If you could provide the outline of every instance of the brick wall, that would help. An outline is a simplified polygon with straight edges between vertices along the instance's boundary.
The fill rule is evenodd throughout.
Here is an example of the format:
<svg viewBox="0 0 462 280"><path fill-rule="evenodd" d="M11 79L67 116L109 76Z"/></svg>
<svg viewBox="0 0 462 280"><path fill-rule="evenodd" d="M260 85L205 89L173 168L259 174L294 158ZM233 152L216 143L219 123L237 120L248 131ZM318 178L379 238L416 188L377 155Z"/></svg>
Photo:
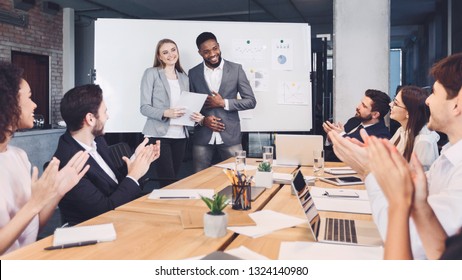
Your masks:
<svg viewBox="0 0 462 280"><path fill-rule="evenodd" d="M50 112L51 116L51 123L56 123L60 118L59 107L59 103L63 94L63 76L63 17L62 8L56 15L52 15L42 12L42 0L36 0L35 6L27 11L15 9L13 4L13 0L0 0L0 10L4 12L12 12L18 15L23 14L28 14L28 25L25 27L20 27L0 22L0 59L4 60L11 61L11 51L16 51L49 56L50 66L50 80L51 94L50 98L51 104Z"/></svg>

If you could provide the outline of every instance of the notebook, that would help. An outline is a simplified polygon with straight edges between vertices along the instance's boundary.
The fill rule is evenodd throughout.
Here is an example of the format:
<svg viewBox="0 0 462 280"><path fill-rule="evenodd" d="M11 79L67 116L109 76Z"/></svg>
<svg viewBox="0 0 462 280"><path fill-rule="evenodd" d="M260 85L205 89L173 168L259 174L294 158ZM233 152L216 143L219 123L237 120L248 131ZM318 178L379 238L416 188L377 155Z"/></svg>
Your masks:
<svg viewBox="0 0 462 280"><path fill-rule="evenodd" d="M86 226L81 226L62 228L57 228L54 233L53 242L53 246L56 246L71 243L90 241L94 240L98 242L112 241L116 239L116 232L113 223L109 223L107 224L94 225Z"/></svg>
<svg viewBox="0 0 462 280"><path fill-rule="evenodd" d="M379 246L383 245L380 235L374 223L370 221L354 220L340 219L322 218L320 217L317 209L308 187L300 170L299 170L295 176L292 186L293 187L299 202L304 211L310 226L310 231L316 241L343 244L358 245Z"/></svg>
<svg viewBox="0 0 462 280"><path fill-rule="evenodd" d="M275 140L276 148L276 155L277 165L284 165L295 166L299 165L306 166L313 166L313 150L323 150L323 137L320 135L298 135L276 134Z"/></svg>

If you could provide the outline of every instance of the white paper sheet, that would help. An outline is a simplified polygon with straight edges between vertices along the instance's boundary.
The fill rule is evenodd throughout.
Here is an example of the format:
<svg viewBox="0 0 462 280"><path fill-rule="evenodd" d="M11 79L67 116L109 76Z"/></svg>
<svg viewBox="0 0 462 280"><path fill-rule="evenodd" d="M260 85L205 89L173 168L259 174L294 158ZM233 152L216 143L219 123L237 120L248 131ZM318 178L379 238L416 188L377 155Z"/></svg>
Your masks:
<svg viewBox="0 0 462 280"><path fill-rule="evenodd" d="M109 224L105 224L86 226L81 226L62 228L57 228L54 233L53 242L53 246L57 246L65 244L95 240L99 242L112 241L116 239L116 232L112 223L107 223Z"/></svg>
<svg viewBox="0 0 462 280"><path fill-rule="evenodd" d="M217 164L213 166L226 169L230 169L234 170L235 168L235 163L225 163L223 164ZM256 170L257 168L257 166L246 164L245 170Z"/></svg>
<svg viewBox="0 0 462 280"><path fill-rule="evenodd" d="M241 259L248 260L268 260L268 258L251 250L244 246L240 246L240 247L233 249L231 249L224 252L237 257Z"/></svg>
<svg viewBox="0 0 462 280"><path fill-rule="evenodd" d="M330 188L312 187L310 192L314 200L316 206L318 210L322 211L326 211L345 212L350 213L371 214L371 208L368 196L366 190L341 189L335 188ZM331 195L345 195L356 194L360 197L357 198L341 197L330 197L323 194L327 191Z"/></svg>
<svg viewBox="0 0 462 280"><path fill-rule="evenodd" d="M306 220L298 218L270 210L261 210L248 215L254 220L257 225L255 226L232 227L228 227L228 229L240 234L243 234L253 238L262 236L270 233L279 229L288 228L304 223L306 224Z"/></svg>
<svg viewBox="0 0 462 280"><path fill-rule="evenodd" d="M273 172L273 181L274 183L285 184L291 184L293 178L293 174L289 173L279 173ZM304 178L306 182L313 181L317 178L313 176L309 176L305 175Z"/></svg>
<svg viewBox="0 0 462 280"><path fill-rule="evenodd" d="M318 242L281 242L278 259L283 260L379 260L383 259L383 247L356 246L352 245L329 244Z"/></svg>
<svg viewBox="0 0 462 280"><path fill-rule="evenodd" d="M214 194L214 189L156 189L151 192L148 198L151 199L173 200L186 199L200 199L201 196L212 198Z"/></svg>
<svg viewBox="0 0 462 280"><path fill-rule="evenodd" d="M323 170L327 173L335 175L343 175L356 174L357 172L350 167L335 167L333 168L326 168Z"/></svg>
<svg viewBox="0 0 462 280"><path fill-rule="evenodd" d="M180 96L180 98L176 104L172 107L181 108L185 108L186 113L182 117L174 119L170 119L170 125L177 125L194 126L195 122L190 119L190 117L193 112L200 112L203 105L207 97L207 94L201 94L183 91Z"/></svg>

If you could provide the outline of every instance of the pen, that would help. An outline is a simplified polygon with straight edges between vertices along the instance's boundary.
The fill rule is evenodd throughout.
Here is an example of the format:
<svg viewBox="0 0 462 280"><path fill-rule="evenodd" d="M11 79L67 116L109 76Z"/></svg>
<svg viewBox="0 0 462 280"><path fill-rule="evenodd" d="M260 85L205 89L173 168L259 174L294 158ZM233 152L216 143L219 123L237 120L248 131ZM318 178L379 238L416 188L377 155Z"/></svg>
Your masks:
<svg viewBox="0 0 462 280"><path fill-rule="evenodd" d="M163 197L159 197L159 199L192 199L195 197L185 196L161 196Z"/></svg>
<svg viewBox="0 0 462 280"><path fill-rule="evenodd" d="M329 194L326 190L325 193L322 195L334 198L359 198L359 195L356 193L352 194L338 195Z"/></svg>
<svg viewBox="0 0 462 280"><path fill-rule="evenodd" d="M44 250L52 250L69 248L74 247L78 247L90 245L93 245L99 242L96 240L92 240L88 241L78 242L65 244L54 246L52 246L44 248Z"/></svg>

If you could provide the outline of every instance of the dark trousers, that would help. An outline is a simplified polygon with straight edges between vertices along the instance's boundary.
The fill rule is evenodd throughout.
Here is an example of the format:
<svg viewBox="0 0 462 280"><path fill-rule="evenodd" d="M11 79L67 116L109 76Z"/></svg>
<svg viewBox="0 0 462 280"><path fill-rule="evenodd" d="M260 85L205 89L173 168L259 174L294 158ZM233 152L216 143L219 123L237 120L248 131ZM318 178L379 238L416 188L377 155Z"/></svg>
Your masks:
<svg viewBox="0 0 462 280"><path fill-rule="evenodd" d="M166 138L149 138L149 144L155 143L157 139L161 141L160 148L160 157L150 165L155 168L154 169L159 180L159 186L164 187L176 181L179 170L184 157L187 139L185 138L180 139Z"/></svg>

